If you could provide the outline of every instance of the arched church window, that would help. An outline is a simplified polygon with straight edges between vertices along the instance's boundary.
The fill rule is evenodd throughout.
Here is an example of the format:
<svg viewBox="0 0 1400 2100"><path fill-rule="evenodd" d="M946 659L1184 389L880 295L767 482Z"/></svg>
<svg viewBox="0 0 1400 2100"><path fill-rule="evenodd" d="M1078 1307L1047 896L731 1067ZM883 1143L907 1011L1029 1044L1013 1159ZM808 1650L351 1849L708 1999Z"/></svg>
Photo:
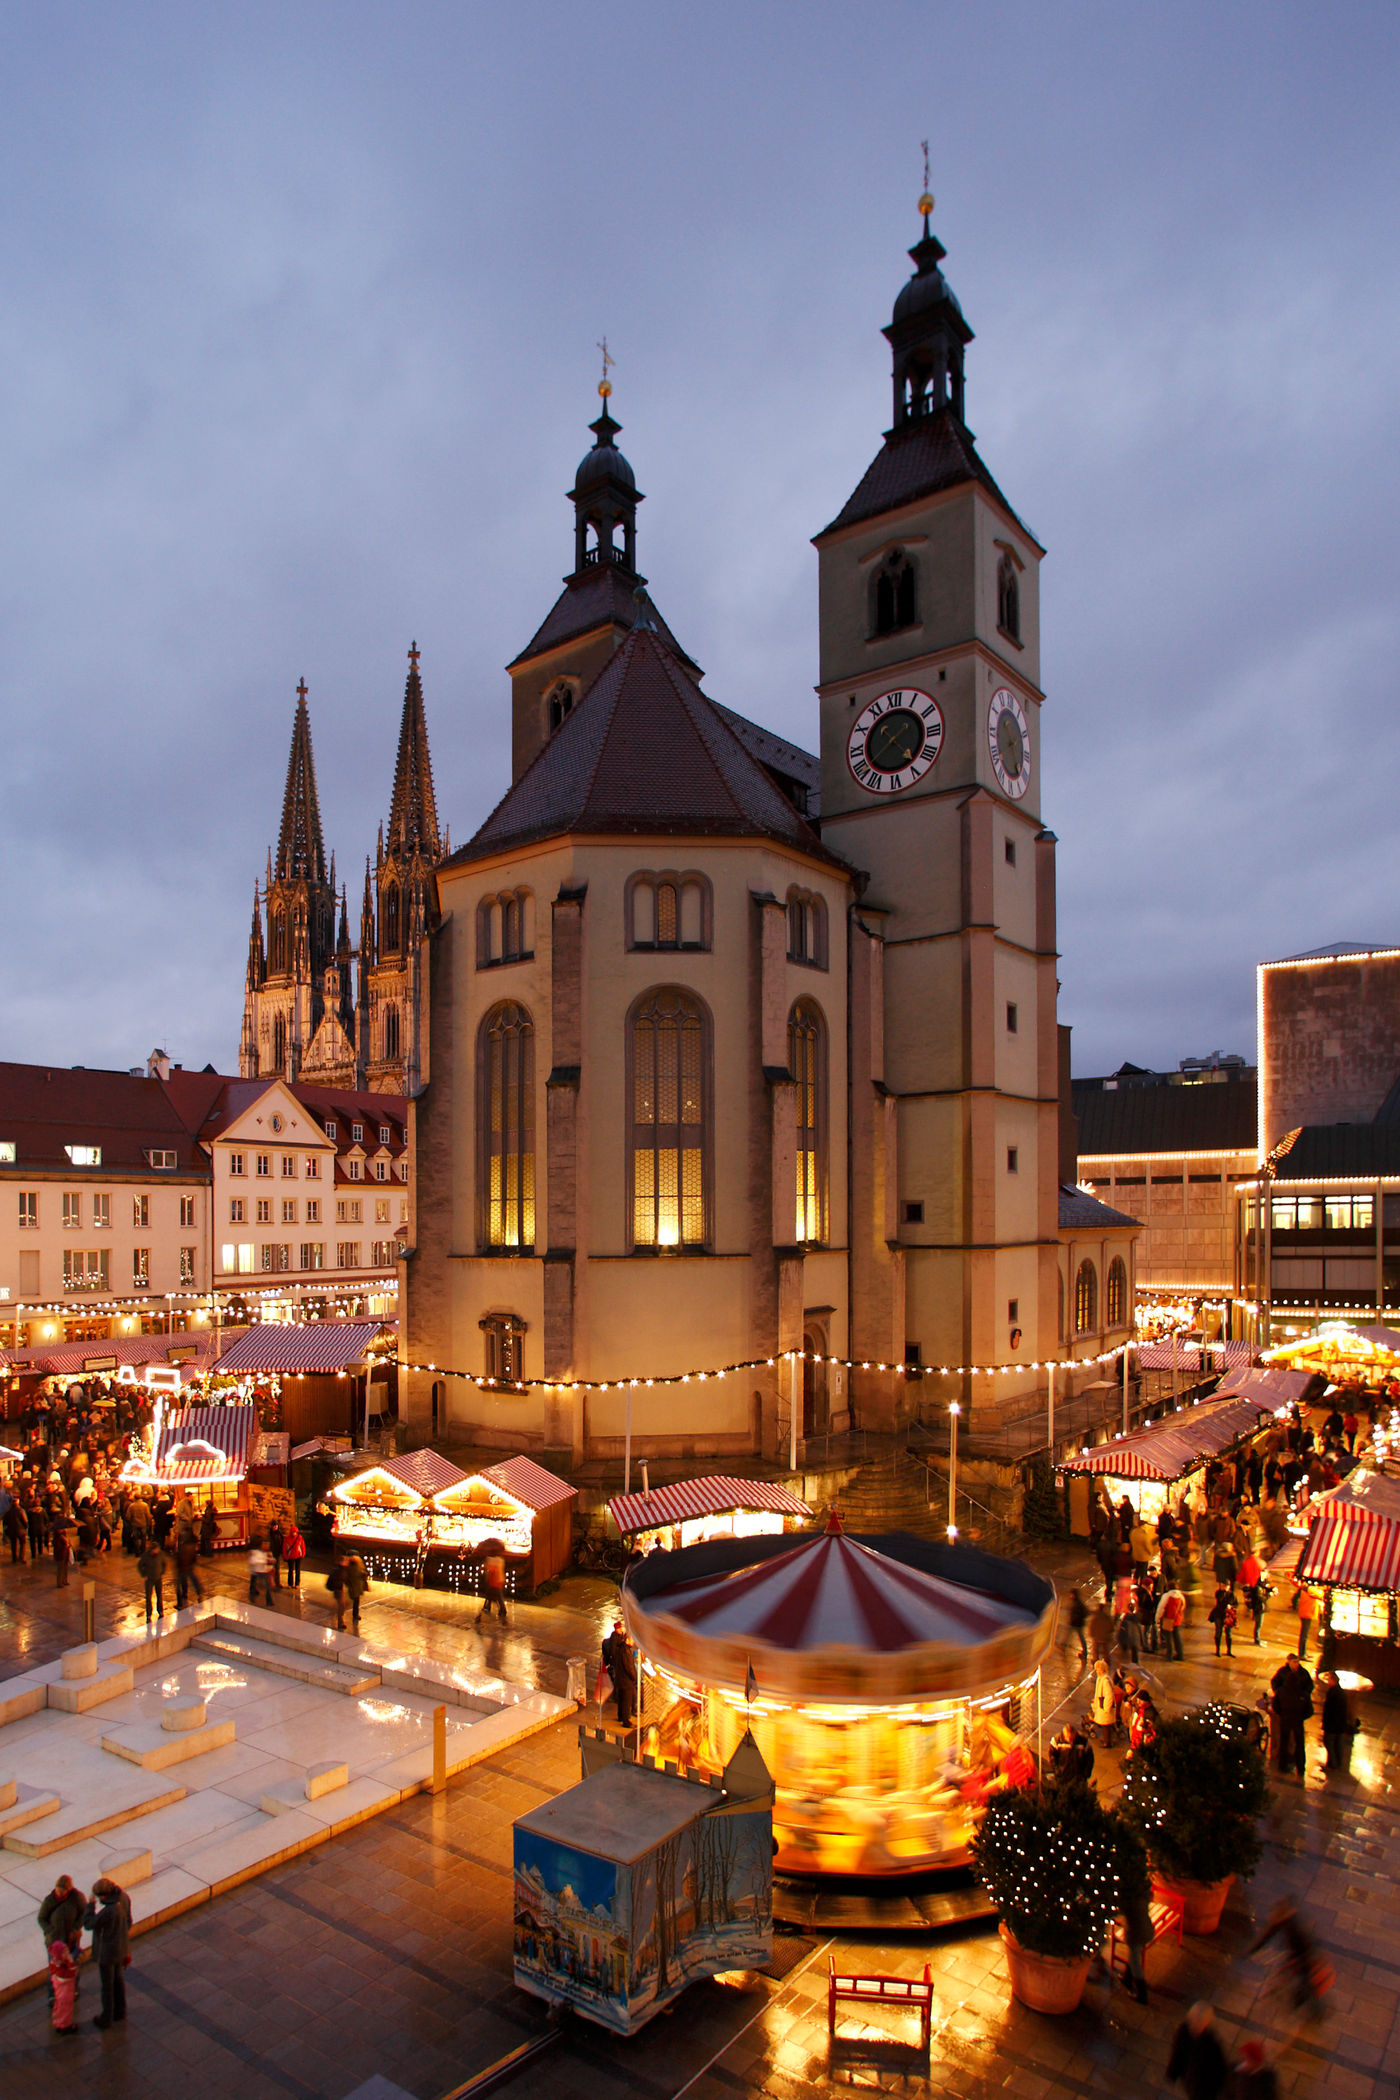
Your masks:
<svg viewBox="0 0 1400 2100"><path fill-rule="evenodd" d="M287 1059L287 1023L285 1015L279 1012L273 1018L273 1066L279 1074L284 1073Z"/></svg>
<svg viewBox="0 0 1400 2100"><path fill-rule="evenodd" d="M1106 1286L1106 1325L1110 1328L1119 1328L1127 1323L1127 1274L1125 1265L1121 1257L1115 1257L1109 1267Z"/></svg>
<svg viewBox="0 0 1400 2100"><path fill-rule="evenodd" d="M645 872L631 877L626 894L627 945L632 948L708 949L711 943L712 890L707 878L697 873L674 874Z"/></svg>
<svg viewBox="0 0 1400 2100"><path fill-rule="evenodd" d="M477 1057L479 1237L484 1250L532 1251L535 1235L534 1076L534 1031L530 1014L517 1002L505 1002L492 1009L481 1022Z"/></svg>
<svg viewBox="0 0 1400 2100"><path fill-rule="evenodd" d="M1065 1340L1065 1329L1066 1295L1064 1274L1061 1270L1057 1275L1057 1340L1062 1344Z"/></svg>
<svg viewBox="0 0 1400 2100"><path fill-rule="evenodd" d="M558 729L573 709L577 696L577 690L574 683L566 679L561 679L550 689L546 701L548 729L551 734Z"/></svg>
<svg viewBox="0 0 1400 2100"><path fill-rule="evenodd" d="M788 1065L796 1085L796 1195L795 1238L798 1243L822 1242L826 1237L827 1203L827 1037L822 1013L814 1002L803 998L794 1005L788 1023Z"/></svg>
<svg viewBox="0 0 1400 2100"><path fill-rule="evenodd" d="M791 887L787 901L788 925L788 959L826 969L828 961L826 904L823 899Z"/></svg>
<svg viewBox="0 0 1400 2100"><path fill-rule="evenodd" d="M912 561L902 549L894 548L886 555L876 571L873 587L872 629L877 636L891 634L916 624L918 618L915 569Z"/></svg>
<svg viewBox="0 0 1400 2100"><path fill-rule="evenodd" d="M1078 1335L1091 1333L1096 1330L1097 1320L1098 1280L1095 1264L1086 1258L1081 1263L1077 1272L1075 1290L1075 1330Z"/></svg>
<svg viewBox="0 0 1400 2100"><path fill-rule="evenodd" d="M709 1026L707 1013L693 994L672 986L648 991L634 1005L628 1023L629 1098L632 1103L629 1154L633 1241L637 1248L698 1247L709 1239L708 1200L712 1086L709 1073Z"/></svg>
<svg viewBox="0 0 1400 2100"><path fill-rule="evenodd" d="M400 1055L400 1023L399 1010L396 1004L391 1002L386 1006L384 1020L384 1054L387 1059L397 1059Z"/></svg>
<svg viewBox="0 0 1400 2100"><path fill-rule="evenodd" d="M384 893L383 913L384 927L382 945L383 952L397 954L401 945L401 917L400 892L396 883L390 882Z"/></svg>
<svg viewBox="0 0 1400 2100"><path fill-rule="evenodd" d="M998 625L1011 639L1019 641L1021 637L1020 626L1019 583L1017 567L1014 557L1008 552L1003 552L998 569Z"/></svg>
<svg viewBox="0 0 1400 2100"><path fill-rule="evenodd" d="M270 969L272 974L286 973L287 965L287 941L286 922L283 913L279 910L272 915L269 935Z"/></svg>
<svg viewBox="0 0 1400 2100"><path fill-rule="evenodd" d="M477 968L530 959L533 954L534 915L533 896L529 889L521 889L483 898L477 908Z"/></svg>

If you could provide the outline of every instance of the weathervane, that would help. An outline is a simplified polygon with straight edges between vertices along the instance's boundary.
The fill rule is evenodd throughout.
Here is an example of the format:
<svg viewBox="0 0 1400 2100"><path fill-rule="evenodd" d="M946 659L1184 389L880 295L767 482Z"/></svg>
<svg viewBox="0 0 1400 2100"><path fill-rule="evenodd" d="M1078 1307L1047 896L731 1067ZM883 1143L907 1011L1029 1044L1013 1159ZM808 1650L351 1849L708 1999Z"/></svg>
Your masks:
<svg viewBox="0 0 1400 2100"><path fill-rule="evenodd" d="M608 376L609 370L616 362L608 348L605 335L597 345L602 355L602 374L597 390L600 397L606 402L612 391L612 384Z"/></svg>
<svg viewBox="0 0 1400 2100"><path fill-rule="evenodd" d="M923 159L923 191L920 197L918 207L924 219L924 230L926 238L929 233L929 219L935 204L931 189L929 140L925 139L922 143Z"/></svg>

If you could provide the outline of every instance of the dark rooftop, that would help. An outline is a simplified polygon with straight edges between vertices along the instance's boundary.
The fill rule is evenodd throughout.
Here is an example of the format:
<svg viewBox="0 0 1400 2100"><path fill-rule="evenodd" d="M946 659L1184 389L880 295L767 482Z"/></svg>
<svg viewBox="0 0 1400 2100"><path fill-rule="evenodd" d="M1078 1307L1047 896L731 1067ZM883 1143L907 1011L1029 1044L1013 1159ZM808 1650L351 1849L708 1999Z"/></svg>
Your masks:
<svg viewBox="0 0 1400 2100"><path fill-rule="evenodd" d="M1278 1162L1277 1179L1279 1183L1305 1180L1400 1175L1400 1124L1338 1124L1305 1127L1289 1152Z"/></svg>
<svg viewBox="0 0 1400 2100"><path fill-rule="evenodd" d="M1079 1124L1078 1149L1081 1157L1116 1154L1253 1150L1257 1141L1257 1085L1253 1076L1190 1084L1126 1085L1111 1089L1073 1086L1073 1108Z"/></svg>
<svg viewBox="0 0 1400 2100"><path fill-rule="evenodd" d="M628 631L638 623L638 594L645 580L612 564L601 564L565 579L565 587L547 617L528 644L507 668L511 669L530 658L610 623ZM697 677L704 675L682 649L648 599L648 614L667 645Z"/></svg>
<svg viewBox="0 0 1400 2100"><path fill-rule="evenodd" d="M989 491L1012 519L1021 522L976 452L971 433L949 406L889 433L881 450L836 518L817 537L877 515L887 510L964 483L978 482Z"/></svg>
<svg viewBox="0 0 1400 2100"><path fill-rule="evenodd" d="M1071 1229L1093 1230L1139 1226L1140 1222L1073 1185L1060 1183L1058 1195L1058 1225L1060 1230Z"/></svg>

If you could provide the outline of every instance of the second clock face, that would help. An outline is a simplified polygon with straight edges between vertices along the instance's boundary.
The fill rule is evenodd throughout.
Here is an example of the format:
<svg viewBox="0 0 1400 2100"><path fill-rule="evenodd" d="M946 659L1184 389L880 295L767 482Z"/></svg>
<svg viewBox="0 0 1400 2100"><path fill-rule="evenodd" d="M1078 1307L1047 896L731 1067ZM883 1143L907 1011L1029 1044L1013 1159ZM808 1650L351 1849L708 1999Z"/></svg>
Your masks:
<svg viewBox="0 0 1400 2100"><path fill-rule="evenodd" d="M857 716L848 735L848 765L858 784L870 794L890 794L913 785L929 771L938 757L944 734L943 715L935 699L920 689L893 689L870 700Z"/></svg>
<svg viewBox="0 0 1400 2100"><path fill-rule="evenodd" d="M1027 716L1021 701L1011 689L1002 687L993 694L988 705L987 730L989 757L996 780L1004 794L1019 800L1026 794L1030 781L1030 754Z"/></svg>

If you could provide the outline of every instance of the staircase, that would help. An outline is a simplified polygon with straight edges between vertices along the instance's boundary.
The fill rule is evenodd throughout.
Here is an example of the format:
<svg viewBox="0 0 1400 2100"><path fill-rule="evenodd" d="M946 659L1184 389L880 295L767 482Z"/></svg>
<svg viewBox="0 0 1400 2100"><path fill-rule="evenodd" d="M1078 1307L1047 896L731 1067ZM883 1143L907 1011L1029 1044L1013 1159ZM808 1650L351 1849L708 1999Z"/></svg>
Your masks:
<svg viewBox="0 0 1400 2100"><path fill-rule="evenodd" d="M863 1463L836 1498L845 1530L858 1533L902 1531L929 1538L944 1536L946 1512L927 1507L924 1468L905 1459L901 1453L891 1450Z"/></svg>

